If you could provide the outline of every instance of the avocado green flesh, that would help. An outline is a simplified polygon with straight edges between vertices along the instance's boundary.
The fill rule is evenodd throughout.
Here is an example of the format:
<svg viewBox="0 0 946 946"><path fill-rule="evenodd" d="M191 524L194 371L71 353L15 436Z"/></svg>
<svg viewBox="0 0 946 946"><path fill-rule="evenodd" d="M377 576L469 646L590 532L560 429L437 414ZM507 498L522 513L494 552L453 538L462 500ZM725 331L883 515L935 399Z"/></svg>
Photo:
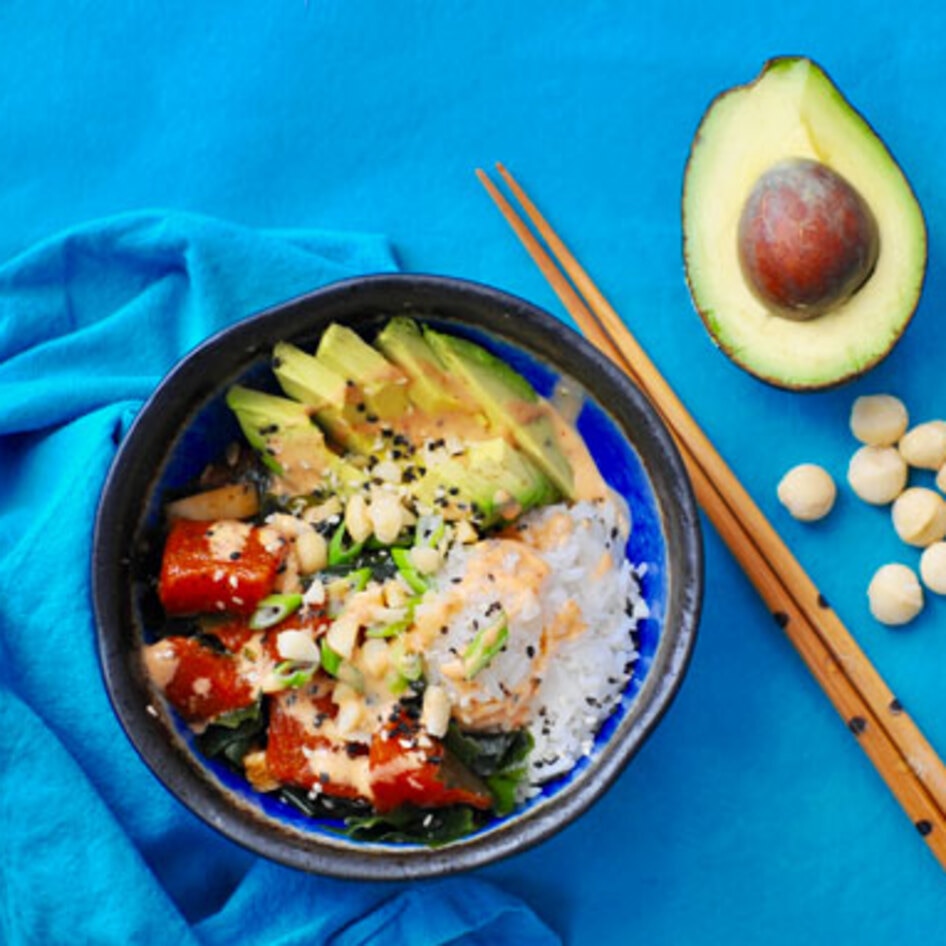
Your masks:
<svg viewBox="0 0 946 946"><path fill-rule="evenodd" d="M451 411L469 411L470 405L452 392L451 380L442 363L424 337L417 323L403 315L390 319L374 342L385 356L404 371L410 378L408 397L419 408L432 414Z"/></svg>
<svg viewBox="0 0 946 946"><path fill-rule="evenodd" d="M346 379L339 373L297 347L286 342L277 342L273 352L273 371L286 394L298 401L315 408L343 404L346 396Z"/></svg>
<svg viewBox="0 0 946 946"><path fill-rule="evenodd" d="M288 398L234 386L226 397L248 439L269 467L283 477L290 463L303 466L307 447L313 449L313 472L332 470L334 482L363 486L370 473L361 472L367 458L393 460L412 472L405 482L418 503L448 518L471 517L482 527L508 520L531 508L557 501L564 492L542 466L506 438L515 414L529 418L522 426L534 437L548 437L552 466L570 486L572 479L571 464L559 445L556 429L528 381L480 347L451 336L439 336L435 345L459 344L450 354L481 380L502 403L500 426L490 426L485 415L491 412L462 385L452 384L448 403L460 409L427 412L417 406L427 398L417 393L414 371L425 371L425 364L442 376L448 369L411 319L392 319L379 336L404 360L403 370L372 348L372 358L365 358L360 337L353 343L348 331L333 333L332 365L284 342L274 348L273 369ZM401 410L386 420L375 414L358 379L376 380L375 399L394 397ZM351 463L336 453L331 444L344 448ZM399 399L406 392L406 404Z"/></svg>
<svg viewBox="0 0 946 946"><path fill-rule="evenodd" d="M290 399L247 388L235 384L227 393L226 400L248 442L259 454L264 464L280 477L286 478L287 483L308 484L320 481L325 472L330 473L338 487L359 485L364 478L360 471L335 454L326 443L322 432L312 419L307 406Z"/></svg>
<svg viewBox="0 0 946 946"><path fill-rule="evenodd" d="M316 360L344 378L346 382L361 389L362 397L368 411L384 419L395 419L407 409L407 378L400 370L350 328L333 322L323 333L315 356Z"/></svg>
<svg viewBox="0 0 946 946"><path fill-rule="evenodd" d="M714 101L700 125L687 167L683 201L684 251L688 281L695 304L715 342L738 364L759 377L780 386L801 389L825 387L861 374L886 355L901 335L919 300L926 268L926 231L921 209L903 173L883 143L818 66L806 59L786 58L771 61L754 83L728 91ZM741 211L759 176L787 157L809 158L823 163L847 179L866 201L878 223L881 248L875 269L863 286L837 308L809 321L790 321L768 309L746 284L739 262L737 232Z"/></svg>
<svg viewBox="0 0 946 946"><path fill-rule="evenodd" d="M553 423L538 396L527 380L486 350L464 339L436 332L428 328L424 334L433 349L443 362L463 383L472 399L478 403L493 423L500 429L508 429L517 445L548 477L564 497L574 498L574 474L570 462L561 449Z"/></svg>
<svg viewBox="0 0 946 946"><path fill-rule="evenodd" d="M459 504L472 506L483 527L507 519L512 519L529 509L554 502L559 498L558 492L549 479L524 455L500 437L468 445L460 455L445 457L430 466L414 492L420 501L443 512L451 519Z"/></svg>

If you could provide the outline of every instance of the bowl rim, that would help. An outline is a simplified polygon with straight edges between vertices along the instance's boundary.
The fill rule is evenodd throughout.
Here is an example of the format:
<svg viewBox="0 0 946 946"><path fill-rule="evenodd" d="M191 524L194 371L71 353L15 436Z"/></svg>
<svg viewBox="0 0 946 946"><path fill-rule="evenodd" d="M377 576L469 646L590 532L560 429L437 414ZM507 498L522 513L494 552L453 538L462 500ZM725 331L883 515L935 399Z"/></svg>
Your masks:
<svg viewBox="0 0 946 946"><path fill-rule="evenodd" d="M664 716L681 686L694 648L703 599L703 536L692 487L675 443L656 411L630 379L568 325L532 303L491 286L454 277L406 273L361 276L334 282L237 321L209 336L176 362L142 405L118 447L101 491L94 524L91 570L98 661L108 697L127 738L156 778L199 818L245 848L288 866L346 879L401 880L431 877L479 867L536 845L582 814L611 786ZM270 351L275 340L315 334L340 315L353 325L360 307L377 314L374 297L399 298L404 309L418 313L429 302L429 317L487 332L584 382L593 380L594 398L639 456L662 523L667 560L677 548L684 577L668 573L667 610L652 667L612 738L596 754L586 771L517 817L440 848L370 845L295 832L231 797L189 751L182 752L147 698L148 685L130 668L139 648L131 615L130 593L113 594L129 572L129 537L137 531L163 464L144 463L138 450L169 433L159 449L165 463L177 436L231 379ZM208 369L220 363L222 350L233 370L221 377ZM477 318L457 314L464 306L483 307ZM654 453L650 465L644 460L642 445ZM653 469L663 469L667 475L655 482ZM189 397L183 403L178 389L183 385ZM266 328L279 322L278 334ZM570 357L560 358L564 344ZM384 314L395 314L391 303Z"/></svg>

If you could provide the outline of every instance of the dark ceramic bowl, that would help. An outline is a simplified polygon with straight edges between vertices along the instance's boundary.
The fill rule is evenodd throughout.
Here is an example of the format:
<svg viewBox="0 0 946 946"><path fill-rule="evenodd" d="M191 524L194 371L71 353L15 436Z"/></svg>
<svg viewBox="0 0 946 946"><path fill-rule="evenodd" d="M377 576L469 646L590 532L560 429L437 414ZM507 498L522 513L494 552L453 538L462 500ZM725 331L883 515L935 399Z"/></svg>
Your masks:
<svg viewBox="0 0 946 946"><path fill-rule="evenodd" d="M236 324L199 346L169 373L139 414L116 457L101 498L94 536L93 591L103 676L118 718L143 759L181 802L228 837L265 856L298 868L349 878L400 879L437 875L472 868L525 849L558 831L587 809L611 784L657 724L681 684L694 643L702 595L702 548L698 517L685 469L663 424L638 390L581 337L546 313L521 300L480 285L444 278L387 274L341 282ZM618 708L599 731L592 754L518 810L462 840L437 848L351 841L271 796L260 796L236 773L199 755L189 731L145 677L139 653L154 624L152 584L154 557L147 540L159 521L163 495L189 482L239 434L221 395L239 379L264 384L273 344L279 339L314 348L324 327L336 320L368 332L395 313L406 313L487 346L525 375L542 394L549 394L558 378L566 375L589 393L577 424L608 482L630 502L634 524L628 555L648 565L642 589L652 614L639 628L639 662Z"/></svg>

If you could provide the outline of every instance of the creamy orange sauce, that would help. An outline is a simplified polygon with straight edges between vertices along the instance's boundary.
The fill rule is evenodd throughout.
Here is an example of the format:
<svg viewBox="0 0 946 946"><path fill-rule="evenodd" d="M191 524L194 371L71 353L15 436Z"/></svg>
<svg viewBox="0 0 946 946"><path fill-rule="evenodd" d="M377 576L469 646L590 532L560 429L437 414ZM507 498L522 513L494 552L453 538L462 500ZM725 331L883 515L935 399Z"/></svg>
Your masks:
<svg viewBox="0 0 946 946"><path fill-rule="evenodd" d="M236 520L218 520L208 532L208 542L211 559L222 562L230 560L231 555L237 555L242 553L252 531L252 525Z"/></svg>
<svg viewBox="0 0 946 946"><path fill-rule="evenodd" d="M158 689L164 691L176 674L179 664L179 659L175 652L173 642L166 640L162 640L144 649L144 660L148 675Z"/></svg>
<svg viewBox="0 0 946 946"><path fill-rule="evenodd" d="M594 500L604 498L609 490L587 446L575 427L566 421L550 403L543 402L544 409L551 420L559 446L571 466L574 476L574 500Z"/></svg>
<svg viewBox="0 0 946 946"><path fill-rule="evenodd" d="M274 452L274 456L283 471L282 475L273 477L273 490L278 494L291 496L304 495L314 491L323 485L326 468L326 458L320 450L313 449L310 441L304 439L300 442L291 440L285 441L273 438L269 445ZM318 429L313 425L313 432Z"/></svg>

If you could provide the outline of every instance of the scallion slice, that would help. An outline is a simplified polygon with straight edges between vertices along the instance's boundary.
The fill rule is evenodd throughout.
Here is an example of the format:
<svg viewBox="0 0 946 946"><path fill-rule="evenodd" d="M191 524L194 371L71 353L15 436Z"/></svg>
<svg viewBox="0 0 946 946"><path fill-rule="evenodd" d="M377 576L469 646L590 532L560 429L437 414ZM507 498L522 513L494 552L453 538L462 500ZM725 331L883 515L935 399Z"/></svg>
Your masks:
<svg viewBox="0 0 946 946"><path fill-rule="evenodd" d="M291 661L284 661L276 666L273 672L276 678L285 689L294 689L302 687L310 682L317 668L315 664L304 665Z"/></svg>
<svg viewBox="0 0 946 946"><path fill-rule="evenodd" d="M391 555L400 575L415 593L422 594L428 590L429 584L413 565L410 558L410 550L401 548L391 548Z"/></svg>
<svg viewBox="0 0 946 946"><path fill-rule="evenodd" d="M337 676L339 668L342 662L342 658L340 654L331 648L323 637L320 643L321 661L322 668L332 676Z"/></svg>
<svg viewBox="0 0 946 946"><path fill-rule="evenodd" d="M462 661L466 679L472 679L486 667L502 649L508 638L508 622L505 614L501 614L497 620L485 626L478 631L469 645L463 650Z"/></svg>
<svg viewBox="0 0 946 946"><path fill-rule="evenodd" d="M264 630L274 626L282 621L297 610L302 604L302 595L295 593L291 594L273 594L261 600L249 621L249 627L254 630Z"/></svg>
<svg viewBox="0 0 946 946"><path fill-rule="evenodd" d="M345 545L346 527L343 520L337 527L330 540L328 548L328 566L333 567L348 564L355 560L365 546L365 541L353 543L347 546Z"/></svg>

